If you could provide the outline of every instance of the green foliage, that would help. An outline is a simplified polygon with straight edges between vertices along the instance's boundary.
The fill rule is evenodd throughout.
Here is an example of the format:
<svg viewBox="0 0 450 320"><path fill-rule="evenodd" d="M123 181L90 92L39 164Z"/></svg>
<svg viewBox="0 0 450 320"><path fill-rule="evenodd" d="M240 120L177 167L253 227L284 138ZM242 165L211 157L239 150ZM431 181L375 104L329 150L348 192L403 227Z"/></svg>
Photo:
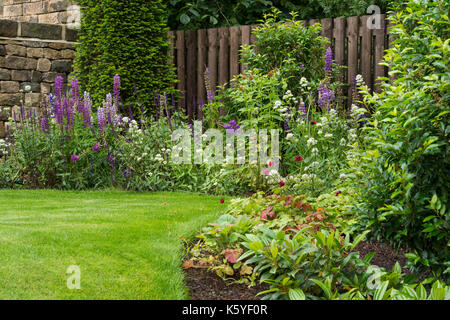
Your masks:
<svg viewBox="0 0 450 320"><path fill-rule="evenodd" d="M299 94L300 88L300 79L305 76L309 81L314 82L324 78L324 50L327 39L320 36L321 26L317 24L313 26L305 27L298 19L298 15L293 12L290 19L283 23L278 22L280 11L274 10L272 13L264 15L264 23L256 27L254 31L255 37L255 42L253 45L244 47L242 51L242 61L248 65L250 69L256 68L265 74L279 70L282 77L288 82L289 88L295 95Z"/></svg>
<svg viewBox="0 0 450 320"><path fill-rule="evenodd" d="M95 105L101 103L107 93L110 86L110 80L116 74L121 75L122 85L122 99L125 104L141 102L147 106L152 105L157 90L171 92L171 85L175 79L175 74L173 68L169 66L167 53L169 46L166 34L168 29L166 25L166 11L164 1L159 0L149 1L138 0L122 1L109 0L101 1L95 1L79 0L82 7L82 19L79 42L75 62L75 74L83 85L83 89L91 93ZM138 99L135 94L134 85L136 85Z"/></svg>
<svg viewBox="0 0 450 320"><path fill-rule="evenodd" d="M373 4L380 6L382 12L386 12L388 6L393 0L378 0L374 1L364 0L294 0L228 0L215 1L201 0L189 0L187 1L175 0L168 1L169 19L169 25L172 30L209 28L236 25L249 25L258 23L263 17L264 14L268 13L274 8L279 9L282 13L282 17L288 18L290 12L294 11L299 13L299 19L314 19L347 16L364 15L368 7Z"/></svg>
<svg viewBox="0 0 450 320"><path fill-rule="evenodd" d="M385 64L391 67L391 74L396 77L391 83L386 81L383 85L383 92L379 94L370 94L365 89L364 102L375 110L374 118L367 130L368 134L367 147L357 156L361 160L354 163L355 181L360 191L356 194L354 210L358 215L361 228L371 230L374 237L392 241L396 244L408 247L415 251L410 256L418 266L423 265L432 268L437 275L448 277L450 256L449 249L449 225L450 219L448 197L450 169L448 144L450 128L448 121L450 99L449 74L449 41L450 22L445 10L448 6L445 1L408 1L398 7L392 18L393 26L391 32L395 39L393 48L389 49L385 57Z"/></svg>

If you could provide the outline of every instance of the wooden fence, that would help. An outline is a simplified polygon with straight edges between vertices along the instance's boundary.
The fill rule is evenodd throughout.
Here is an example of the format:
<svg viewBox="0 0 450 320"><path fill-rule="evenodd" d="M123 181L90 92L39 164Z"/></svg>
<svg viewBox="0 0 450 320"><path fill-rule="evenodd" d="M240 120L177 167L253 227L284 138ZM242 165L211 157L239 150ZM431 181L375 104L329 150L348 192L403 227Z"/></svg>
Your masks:
<svg viewBox="0 0 450 320"><path fill-rule="evenodd" d="M204 76L205 69L209 67L210 81L212 89L227 83L236 75L244 71L245 66L240 62L239 51L242 44L253 44L255 35L251 31L257 26L237 26L228 28L218 28L169 32L169 39L174 49L171 53L171 62L176 66L178 79L177 88L184 92L184 99L180 103L187 111L190 118L197 117L201 111L199 105L207 101L207 95ZM330 40L334 59L337 64L348 67L343 70L342 81L347 84L346 89L348 106L352 104L351 97L352 80L358 74L362 75L367 85L373 90L378 90L376 79L382 76L387 76L387 69L379 64L390 42L388 31L388 21L383 13L379 18L380 24L378 29L369 28L367 22L370 16L353 17L303 21L304 25L312 25L320 22L322 26L322 35Z"/></svg>

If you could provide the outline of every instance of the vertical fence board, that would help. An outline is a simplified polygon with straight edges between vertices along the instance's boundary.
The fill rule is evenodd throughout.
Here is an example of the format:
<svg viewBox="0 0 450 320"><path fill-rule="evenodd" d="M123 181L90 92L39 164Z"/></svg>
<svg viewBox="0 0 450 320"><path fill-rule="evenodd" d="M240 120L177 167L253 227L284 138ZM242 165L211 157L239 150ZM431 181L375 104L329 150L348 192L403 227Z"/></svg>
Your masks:
<svg viewBox="0 0 450 320"><path fill-rule="evenodd" d="M336 64L341 66L346 64L345 61L345 36L346 18L335 18L334 23L333 36L335 40L334 43L334 59ZM339 79L338 79L341 83L345 83L345 69L340 70ZM345 89L342 87L340 87L338 93L339 98L344 96L343 90Z"/></svg>
<svg viewBox="0 0 450 320"><path fill-rule="evenodd" d="M217 85L218 73L217 49L218 43L218 29L208 29L207 34L208 32L208 57L209 79L210 84L212 92L216 89Z"/></svg>
<svg viewBox="0 0 450 320"><path fill-rule="evenodd" d="M241 26L241 41L242 45L250 45L250 26ZM240 68L241 72L243 72L247 69L247 65L241 63L241 67Z"/></svg>
<svg viewBox="0 0 450 320"><path fill-rule="evenodd" d="M177 77L178 81L177 85L177 89L183 92L184 98L179 100L179 105L180 109L186 110L185 97L185 84L186 86L185 79L185 35L184 31L177 31L176 43L177 53Z"/></svg>
<svg viewBox="0 0 450 320"><path fill-rule="evenodd" d="M240 37L240 32L239 27L231 27L230 30L230 81L235 76L239 74L240 70L239 65L239 59Z"/></svg>
<svg viewBox="0 0 450 320"><path fill-rule="evenodd" d="M373 88L372 83L372 71L371 73L372 67L372 58L371 60L372 52L372 30L368 28L367 23L369 16L361 16L360 19L360 31L359 33L361 37L361 49L360 51L361 55L360 57L361 73L366 84L369 88Z"/></svg>
<svg viewBox="0 0 450 320"><path fill-rule="evenodd" d="M197 48L198 46L197 55L197 98L199 105L206 102L206 95L205 80L204 75L207 64L207 33L206 29L202 29L197 31ZM202 116L199 114L200 118Z"/></svg>
<svg viewBox="0 0 450 320"><path fill-rule="evenodd" d="M329 46L333 45L332 44L333 30L333 19L329 18L325 18L327 19L322 19L321 22L322 28L321 35L329 40Z"/></svg>
<svg viewBox="0 0 450 320"><path fill-rule="evenodd" d="M240 62L239 50L241 45L250 45L255 43L255 30L258 25L190 31L169 31L167 35L172 46L169 52L169 62L177 67L178 90L185 91L187 106L182 98L178 106L189 110L190 120L196 115L201 116L192 108L194 97L197 101L197 105L201 101L206 103L207 97L204 74L205 67L209 67L209 79L211 90L216 90L217 86L229 83L233 76L245 71L247 67ZM348 98L348 106L352 105L352 88L353 80L360 71L367 85L376 90L381 90L375 80L379 77L387 75L387 68L378 64L383 58L386 47L390 45L393 39L389 34L388 28L390 24L387 15L380 15L381 29L368 28L367 21L370 16L327 19L318 20L314 19L302 21L304 25L310 26L316 23L322 23L322 30L321 35L329 39L334 52L334 59L337 64L347 66L340 75L340 80L349 86L344 89Z"/></svg>
<svg viewBox="0 0 450 320"><path fill-rule="evenodd" d="M374 77L375 83L374 90L379 93L380 91L379 81L375 81L380 77L385 77L387 73L386 72L386 67L379 64L383 59L385 47L386 31L386 26L385 13L380 18L380 28L373 31L375 38L375 56L374 58L375 62Z"/></svg>
<svg viewBox="0 0 450 320"><path fill-rule="evenodd" d="M352 86L353 80L356 76L358 71L358 25L359 17L348 17L347 20L347 27L348 49L348 57L347 61L348 71L347 81L348 85L348 106L350 107L352 103Z"/></svg>
<svg viewBox="0 0 450 320"><path fill-rule="evenodd" d="M193 119L193 118L196 113L196 108L197 106L195 94L196 95L195 85L196 83L196 72L195 74L196 66L196 31L194 30L189 30L185 33L187 33L186 45L187 51L186 72L187 78L187 93L186 98L188 106L188 114L189 120Z"/></svg>
<svg viewBox="0 0 450 320"><path fill-rule="evenodd" d="M219 86L222 86L229 82L229 32L228 28L219 28L219 67L218 82Z"/></svg>

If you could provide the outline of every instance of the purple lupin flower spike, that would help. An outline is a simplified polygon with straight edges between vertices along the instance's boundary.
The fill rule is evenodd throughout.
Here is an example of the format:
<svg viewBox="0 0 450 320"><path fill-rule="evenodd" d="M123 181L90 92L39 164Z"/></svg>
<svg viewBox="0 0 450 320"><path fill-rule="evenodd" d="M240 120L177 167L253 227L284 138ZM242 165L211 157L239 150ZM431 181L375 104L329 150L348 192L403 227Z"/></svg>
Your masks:
<svg viewBox="0 0 450 320"><path fill-rule="evenodd" d="M92 104L89 93L85 91L84 94L84 104L82 112L83 120L83 125L85 128L89 126L92 126L91 119L92 112L91 109Z"/></svg>
<svg viewBox="0 0 450 320"><path fill-rule="evenodd" d="M106 129L106 124L105 113L104 108L98 108L97 115L98 123L100 132L104 132Z"/></svg>
<svg viewBox="0 0 450 320"><path fill-rule="evenodd" d="M73 128L74 124L74 109L70 106L68 106L67 111L67 123L66 130L69 131Z"/></svg>
<svg viewBox="0 0 450 320"><path fill-rule="evenodd" d="M113 89L114 101L117 105L118 104L120 95L121 83L120 77L117 73L114 77L114 87Z"/></svg>
<svg viewBox="0 0 450 320"><path fill-rule="evenodd" d="M64 81L63 77L59 76L58 75L55 79L55 93L58 98L61 99L63 94L63 85Z"/></svg>
<svg viewBox="0 0 450 320"><path fill-rule="evenodd" d="M80 100L79 99L79 83L77 78L75 76L72 80L72 98L76 101Z"/></svg>
<svg viewBox="0 0 450 320"><path fill-rule="evenodd" d="M131 107L131 103L129 106L129 113L131 121L134 120L133 116L133 112Z"/></svg>
<svg viewBox="0 0 450 320"><path fill-rule="evenodd" d="M331 48L332 47L328 47L326 51L325 66L325 71L332 71L333 67L333 52Z"/></svg>

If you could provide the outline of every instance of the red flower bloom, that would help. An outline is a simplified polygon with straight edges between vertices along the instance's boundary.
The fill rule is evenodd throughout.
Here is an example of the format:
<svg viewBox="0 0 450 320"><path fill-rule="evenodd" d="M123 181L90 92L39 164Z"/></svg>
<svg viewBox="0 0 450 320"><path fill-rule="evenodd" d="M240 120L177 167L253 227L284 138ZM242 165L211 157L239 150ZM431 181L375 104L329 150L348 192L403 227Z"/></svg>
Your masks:
<svg viewBox="0 0 450 320"><path fill-rule="evenodd" d="M284 181L280 181L279 185L281 186L279 187L283 187L285 184L285 182Z"/></svg>
<svg viewBox="0 0 450 320"><path fill-rule="evenodd" d="M221 204L223 204L225 200L224 199L223 197L220 201Z"/></svg>
<svg viewBox="0 0 450 320"><path fill-rule="evenodd" d="M296 156L296 159L294 159L298 162L303 161L303 158L300 156Z"/></svg>
<svg viewBox="0 0 450 320"><path fill-rule="evenodd" d="M313 120L309 122L311 123L310 124L314 125L318 123L317 122Z"/></svg>
<svg viewBox="0 0 450 320"><path fill-rule="evenodd" d="M342 195L342 191L340 190L339 190L336 192L336 196L340 195L341 193Z"/></svg>

